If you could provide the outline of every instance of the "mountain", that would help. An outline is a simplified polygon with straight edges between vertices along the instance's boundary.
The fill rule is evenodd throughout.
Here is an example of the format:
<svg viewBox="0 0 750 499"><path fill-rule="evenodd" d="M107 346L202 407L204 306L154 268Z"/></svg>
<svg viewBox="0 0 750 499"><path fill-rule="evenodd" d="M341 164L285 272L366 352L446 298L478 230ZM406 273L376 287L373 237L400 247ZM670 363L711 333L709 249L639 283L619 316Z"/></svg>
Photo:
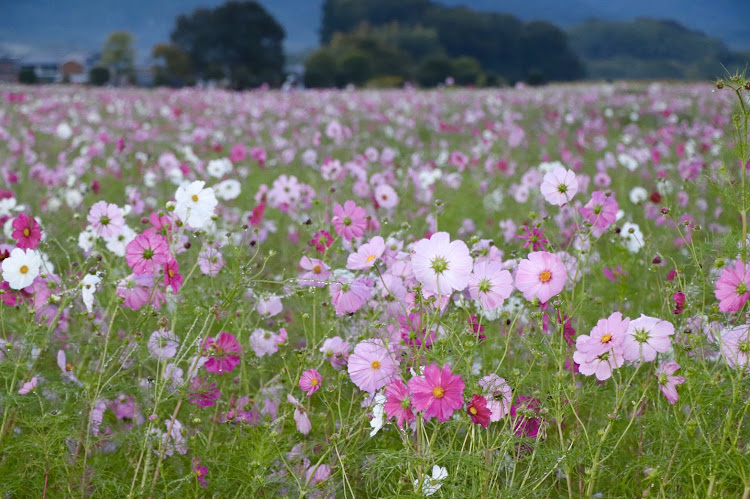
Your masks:
<svg viewBox="0 0 750 499"><path fill-rule="evenodd" d="M0 53L22 54L31 52L56 55L67 52L98 50L109 33L116 30L128 30L135 34L139 59L146 59L152 46L158 42L167 41L177 15L189 12L198 7L212 7L222 4L223 0L0 0ZM477 10L508 12L524 20L543 19L567 28L593 17L608 20L627 20L643 16L675 20L689 28L699 30L721 39L733 49L750 50L750 2L742 0L618 0L604 2L598 0L458 0L438 0L443 4L453 6L464 5ZM259 0L285 27L287 33L286 46L289 52L298 52L317 46L323 0Z"/></svg>

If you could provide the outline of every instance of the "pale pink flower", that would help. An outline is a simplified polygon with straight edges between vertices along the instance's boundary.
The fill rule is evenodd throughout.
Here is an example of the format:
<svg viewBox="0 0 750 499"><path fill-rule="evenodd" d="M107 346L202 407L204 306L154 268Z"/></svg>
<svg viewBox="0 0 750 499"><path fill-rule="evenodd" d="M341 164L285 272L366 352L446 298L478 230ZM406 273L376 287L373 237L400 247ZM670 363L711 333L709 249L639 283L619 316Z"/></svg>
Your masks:
<svg viewBox="0 0 750 499"><path fill-rule="evenodd" d="M631 321L624 338L622 347L625 360L632 361L642 360L648 362L655 360L658 353L665 353L671 348L671 337L674 333L674 326L668 321L646 316L642 314L639 318Z"/></svg>
<svg viewBox="0 0 750 499"><path fill-rule="evenodd" d="M353 353L349 357L347 370L353 383L362 390L371 394L390 383L397 373L397 366L394 355L384 344L381 339L370 339L361 342L355 346Z"/></svg>
<svg viewBox="0 0 750 499"><path fill-rule="evenodd" d="M343 237L349 242L356 237L361 237L367 227L367 214L364 208L357 206L355 202L351 200L347 200L343 206L338 204L334 207L332 220L336 233Z"/></svg>
<svg viewBox="0 0 750 499"><path fill-rule="evenodd" d="M358 311L367 301L371 295L371 289L364 280L358 278L350 282L335 282L330 284L329 291L331 298L331 302L337 314L342 315Z"/></svg>
<svg viewBox="0 0 750 499"><path fill-rule="evenodd" d="M726 330L721 334L720 345L721 352L726 362L729 366L744 370L750 370L750 326L744 324Z"/></svg>
<svg viewBox="0 0 750 499"><path fill-rule="evenodd" d="M411 261L414 275L427 291L444 295L450 294L454 291L461 291L466 288L469 282L469 275L472 269L472 260L468 248L464 242L460 240L450 241L450 235L446 232L437 232L428 239L422 239L415 244Z"/></svg>
<svg viewBox="0 0 750 499"><path fill-rule="evenodd" d="M479 300L482 306L486 310L492 310L502 305L505 299L509 297L513 290L513 280L509 271L504 269L502 263L495 261L484 261L474 265L473 271L469 276L469 293L472 299Z"/></svg>
<svg viewBox="0 0 750 499"><path fill-rule="evenodd" d="M594 191L591 200L584 206L580 208L580 213L592 226L592 233L597 237L601 236L607 228L614 224L617 218L618 204L613 193L605 193L601 191Z"/></svg>
<svg viewBox="0 0 750 499"><path fill-rule="evenodd" d="M565 285L567 277L567 271L565 266L557 255L545 251L531 252L528 257L519 263L515 282L516 288L522 292L525 299L530 301L536 298L542 303L546 303L553 297L561 292Z"/></svg>
<svg viewBox="0 0 750 499"><path fill-rule="evenodd" d="M671 404L675 404L678 399L677 385L683 384L686 381L684 377L680 376L672 376L676 371L680 369L680 365L676 362L672 361L662 363L655 373L659 381L659 387L663 394Z"/></svg>
<svg viewBox="0 0 750 499"><path fill-rule="evenodd" d="M727 313L740 311L750 296L749 288L750 284L750 265L744 264L741 260L737 260L734 266L728 266L724 268L721 275L716 284L714 292L717 299L720 300L719 307L719 311Z"/></svg>
<svg viewBox="0 0 750 499"><path fill-rule="evenodd" d="M554 170L545 174L540 189L546 200L553 205L562 206L570 202L577 192L578 188L578 182L575 174L572 170L568 170L558 165Z"/></svg>
<svg viewBox="0 0 750 499"><path fill-rule="evenodd" d="M356 253L351 253L348 257L346 268L350 270L366 270L371 268L382 256L385 250L385 243L383 238L379 236L375 236L367 243L360 246Z"/></svg>

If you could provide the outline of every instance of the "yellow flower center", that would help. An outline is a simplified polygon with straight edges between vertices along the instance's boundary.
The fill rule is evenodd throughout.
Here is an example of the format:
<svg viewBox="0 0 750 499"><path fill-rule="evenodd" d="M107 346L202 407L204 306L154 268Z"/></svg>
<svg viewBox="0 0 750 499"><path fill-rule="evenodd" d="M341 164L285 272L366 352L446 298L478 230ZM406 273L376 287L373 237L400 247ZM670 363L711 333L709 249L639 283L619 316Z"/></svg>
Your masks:
<svg viewBox="0 0 750 499"><path fill-rule="evenodd" d="M539 278L542 283L547 282L552 278L552 274L548 270L544 270L539 274Z"/></svg>
<svg viewBox="0 0 750 499"><path fill-rule="evenodd" d="M66 363L65 370L68 372L72 371L73 367L70 363Z"/></svg>
<svg viewBox="0 0 750 499"><path fill-rule="evenodd" d="M311 386L317 386L319 382L317 378L312 378L310 382Z"/></svg>
<svg viewBox="0 0 750 499"><path fill-rule="evenodd" d="M469 408L469 412L473 415L476 415L478 411L477 410L476 408L472 406L472 407Z"/></svg>
<svg viewBox="0 0 750 499"><path fill-rule="evenodd" d="M611 336L608 332L601 337L601 343L606 343L610 341L611 340Z"/></svg>
<svg viewBox="0 0 750 499"><path fill-rule="evenodd" d="M30 230L28 228L24 228L23 231L24 236L28 237L30 234Z"/></svg>
<svg viewBox="0 0 750 499"><path fill-rule="evenodd" d="M438 386L433 389L433 395L434 397L439 399L443 397L445 392L444 388Z"/></svg>
<svg viewBox="0 0 750 499"><path fill-rule="evenodd" d="M198 202L199 198L197 194L193 194L195 195L192 195L192 198L193 202Z"/></svg>
<svg viewBox="0 0 750 499"><path fill-rule="evenodd" d="M169 277L174 277L175 274L173 269L169 269L167 272Z"/></svg>
<svg viewBox="0 0 750 499"><path fill-rule="evenodd" d="M375 370L379 369L381 366L381 365L380 361L376 360L374 360L371 364L371 368Z"/></svg>
<svg viewBox="0 0 750 499"><path fill-rule="evenodd" d="M366 262L368 262L368 263L376 258L376 256L374 255L370 255L366 258Z"/></svg>
<svg viewBox="0 0 750 499"><path fill-rule="evenodd" d="M317 274L321 273L321 269L322 270L320 265L315 265L313 269L313 271L316 275Z"/></svg>
<svg viewBox="0 0 750 499"><path fill-rule="evenodd" d="M19 270L21 274L26 274L29 270L28 266L26 265L22 265Z"/></svg>

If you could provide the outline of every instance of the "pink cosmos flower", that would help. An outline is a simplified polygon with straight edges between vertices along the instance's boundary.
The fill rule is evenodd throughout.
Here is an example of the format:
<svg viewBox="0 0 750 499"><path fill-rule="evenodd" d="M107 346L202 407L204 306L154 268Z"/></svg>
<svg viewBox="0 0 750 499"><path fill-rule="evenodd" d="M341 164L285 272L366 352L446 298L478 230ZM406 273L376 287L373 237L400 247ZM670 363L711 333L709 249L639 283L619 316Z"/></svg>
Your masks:
<svg viewBox="0 0 750 499"><path fill-rule="evenodd" d="M13 230L12 236L16 241L16 247L23 249L34 249L38 247L42 235L40 226L33 217L30 217L25 214L20 214L17 218L13 220L12 225Z"/></svg>
<svg viewBox="0 0 750 499"><path fill-rule="evenodd" d="M561 259L557 255L547 252L533 252L528 255L528 259L522 260L519 264L515 282L516 288L522 292L525 299L530 301L536 298L542 303L546 303L553 297L562 291L567 278L567 270Z"/></svg>
<svg viewBox="0 0 750 499"><path fill-rule="evenodd" d="M302 390L307 392L308 399L314 393L320 389L320 385L322 381L322 377L315 368L302 373L301 377L299 381L299 386Z"/></svg>
<svg viewBox="0 0 750 499"><path fill-rule="evenodd" d="M378 206L388 210L395 208L398 204L399 200L397 193L389 184L380 184L375 187L374 192L374 196Z"/></svg>
<svg viewBox="0 0 750 499"><path fill-rule="evenodd" d="M415 417L411 407L411 403L409 399L409 393L407 387L402 381L397 379L385 388L386 401L384 407L386 414L388 418L397 418L397 426L402 429L405 424L409 424Z"/></svg>
<svg viewBox="0 0 750 499"><path fill-rule="evenodd" d="M537 417L540 413L540 403L539 399L523 395L516 396L516 404L511 405L510 415L511 419L515 422L514 429L516 435L529 438L537 438L540 428L545 419Z"/></svg>
<svg viewBox="0 0 750 499"><path fill-rule="evenodd" d="M494 373L484 377L479 381L479 385L484 390L487 407L491 411L490 422L496 422L503 418L509 413L512 399L512 389L506 382L504 378L501 378Z"/></svg>
<svg viewBox="0 0 750 499"><path fill-rule="evenodd" d="M349 343L337 336L335 337L326 339L319 351L324 354L326 358L334 369L339 369L347 364L349 356L349 350L350 346Z"/></svg>
<svg viewBox="0 0 750 499"><path fill-rule="evenodd" d="M176 295L183 283L183 276L179 272L179 266L175 258L170 255L170 256L167 262L164 266L164 287L171 286L173 295Z"/></svg>
<svg viewBox="0 0 750 499"><path fill-rule="evenodd" d="M119 282L116 291L117 295L124 300L123 307L137 310L148 303L157 309L161 309L161 304L165 302L165 298L163 293L159 288L155 286L153 275L149 274L138 275L132 274Z"/></svg>
<svg viewBox="0 0 750 499"><path fill-rule="evenodd" d="M331 297L331 302L337 314L342 315L358 311L367 301L371 295L371 289L362 278L358 278L350 282L335 282L330 284L329 289L329 293Z"/></svg>
<svg viewBox="0 0 750 499"><path fill-rule="evenodd" d="M282 327L278 335L263 329L258 329L254 330L250 337L250 345L257 357L261 357L267 355L271 355L277 352L280 344L284 343L286 340L286 330Z"/></svg>
<svg viewBox="0 0 750 499"><path fill-rule="evenodd" d="M524 249L531 245L533 251L545 251L546 248L545 244L550 241L544 237L545 230L540 227L533 227L530 231L528 225L523 225L524 234L517 235L519 239L525 240L523 247Z"/></svg>
<svg viewBox="0 0 750 499"><path fill-rule="evenodd" d="M332 244L333 244L334 240L333 236L328 232L324 230L319 230L307 244L314 249L323 255Z"/></svg>
<svg viewBox="0 0 750 499"><path fill-rule="evenodd" d="M175 333L167 329L159 329L151 334L147 343L148 349L152 357L161 360L172 358L176 355L179 347L179 339Z"/></svg>
<svg viewBox="0 0 750 499"><path fill-rule="evenodd" d="M482 426L483 428L487 428L491 420L491 411L487 405L487 400L482 396L478 394L474 394L467 406L467 413L470 417L473 423Z"/></svg>
<svg viewBox="0 0 750 499"><path fill-rule="evenodd" d="M613 193L606 194L601 191L594 191L591 200L584 206L580 208L580 212L584 219L592 224L592 233L597 237L601 236L608 227L615 223L619 206Z"/></svg>
<svg viewBox="0 0 750 499"><path fill-rule="evenodd" d="M685 382L685 378L681 376L672 376L676 371L680 369L680 365L676 362L672 361L662 363L655 373L659 381L659 388L670 404L675 404L678 399L677 385L683 384Z"/></svg>
<svg viewBox="0 0 750 499"><path fill-rule="evenodd" d="M624 364L623 344L630 321L629 317L624 319L620 312L614 312L606 319L600 319L595 327L591 329L590 335L579 335L576 339L576 351L573 356L574 361L579 365L579 372L587 376L595 374L597 379L601 381L608 379L611 375L612 370L620 367Z"/></svg>
<svg viewBox="0 0 750 499"><path fill-rule="evenodd" d="M357 206L355 202L351 200L347 200L342 207L339 203L334 207L332 220L336 233L343 237L349 242L356 237L361 237L364 233L367 227L367 214L364 208Z"/></svg>
<svg viewBox="0 0 750 499"><path fill-rule="evenodd" d="M321 260L303 256L300 261L298 266L300 270L299 279L299 284L302 286L324 287L331 274L330 267Z"/></svg>
<svg viewBox="0 0 750 499"><path fill-rule="evenodd" d="M99 201L91 207L87 219L96 233L103 238L110 238L115 237L120 234L125 223L121 209L117 205L103 201Z"/></svg>
<svg viewBox="0 0 750 499"><path fill-rule="evenodd" d="M230 372L239 364L242 351L242 347L238 342L235 336L225 332L221 332L217 338L209 337L204 341L203 348L204 353L210 359L203 365L209 373L222 374L226 372Z"/></svg>
<svg viewBox="0 0 750 499"><path fill-rule="evenodd" d="M380 339L370 339L361 342L355 346L353 353L349 357L347 370L353 383L362 390L371 394L390 383L397 372L396 358Z"/></svg>
<svg viewBox="0 0 750 499"><path fill-rule="evenodd" d="M402 340L408 345L417 349L428 348L430 348L436 339L434 331L429 331L424 327L422 327L421 315L418 313L410 313L408 317L400 314L398 318L399 330Z"/></svg>
<svg viewBox="0 0 750 499"><path fill-rule="evenodd" d="M415 244L411 261L414 274L418 281L423 284L425 289L430 292L446 295L450 294L454 291L461 291L467 287L472 267L472 260L468 248L464 242L460 240L450 241L450 235L446 232L439 232L434 234L428 239L422 239Z"/></svg>
<svg viewBox="0 0 750 499"><path fill-rule="evenodd" d="M244 145L238 143L233 146L231 150L230 156L230 160L234 163L240 162L244 160L247 155L247 151Z"/></svg>
<svg viewBox="0 0 750 499"><path fill-rule="evenodd" d="M631 321L624 338L622 347L625 360L632 361L642 360L648 362L655 360L657 353L663 353L668 351L671 346L671 337L674 333L674 326L668 321L646 316L642 314L639 318Z"/></svg>
<svg viewBox="0 0 750 499"><path fill-rule="evenodd" d="M190 391L188 395L188 399L190 402L203 408L213 406L220 397L221 394L217 387L216 383L209 383L195 376L190 383Z"/></svg>
<svg viewBox="0 0 750 499"><path fill-rule="evenodd" d="M750 370L750 326L745 324L725 330L721 335L720 342L720 348L723 356L727 364L731 367L746 370Z"/></svg>
<svg viewBox="0 0 750 499"><path fill-rule="evenodd" d="M312 427L311 423L305 409L293 396L288 394L286 399L295 406L294 418L296 425L298 431L304 435L307 435L310 431Z"/></svg>
<svg viewBox="0 0 750 499"><path fill-rule="evenodd" d="M726 313L737 312L744 306L750 296L750 266L738 259L733 267L728 266L724 268L722 273L716 284L714 292L717 299L720 300L719 306L719 310Z"/></svg>
<svg viewBox="0 0 750 499"><path fill-rule="evenodd" d="M153 274L157 265L163 265L167 263L169 258L169 250L167 241L164 237L151 233L147 234L145 233L137 236L126 247L126 263L133 269L133 273L137 275L149 274Z"/></svg>
<svg viewBox="0 0 750 499"><path fill-rule="evenodd" d="M570 202L578 190L578 181L574 172L566 169L561 166L556 166L554 170L545 174L540 187L542 194L549 203L558 206L562 206Z"/></svg>
<svg viewBox="0 0 750 499"><path fill-rule="evenodd" d="M360 246L356 253L351 253L348 257L346 268L350 270L366 270L371 268L382 256L385 250L385 243L383 238L379 236L375 236L367 243Z"/></svg>
<svg viewBox="0 0 750 499"><path fill-rule="evenodd" d="M463 406L463 394L465 383L460 375L453 375L450 365L446 365L441 368L434 364L424 367L424 377L415 376L409 380L408 385L409 391L412 396L412 403L415 411L424 411L425 420L436 416L439 422L447 421L455 411Z"/></svg>
<svg viewBox="0 0 750 499"><path fill-rule="evenodd" d="M23 395L30 393L37 385L38 383L38 379L35 375L30 381L24 383L20 389L18 390L18 394Z"/></svg>
<svg viewBox="0 0 750 499"><path fill-rule="evenodd" d="M223 257L221 252L217 247L210 246L203 249L198 255L198 262L201 272L206 275L213 276L217 275L224 265Z"/></svg>
<svg viewBox="0 0 750 499"><path fill-rule="evenodd" d="M492 310L501 306L505 300L510 296L513 290L513 280L509 271L504 269L502 263L495 261L485 261L480 263L475 264L473 271L469 276L469 293L472 299L479 300L482 306L486 310Z"/></svg>

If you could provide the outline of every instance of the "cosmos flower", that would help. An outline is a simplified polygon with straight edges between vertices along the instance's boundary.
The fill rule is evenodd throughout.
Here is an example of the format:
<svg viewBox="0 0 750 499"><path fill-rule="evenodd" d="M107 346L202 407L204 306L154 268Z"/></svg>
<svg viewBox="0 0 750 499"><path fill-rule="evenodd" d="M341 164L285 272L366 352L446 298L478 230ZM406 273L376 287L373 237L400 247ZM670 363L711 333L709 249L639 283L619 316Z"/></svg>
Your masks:
<svg viewBox="0 0 750 499"><path fill-rule="evenodd" d="M515 285L523 294L525 299L530 301L536 299L543 303L547 302L562 291L567 278L567 269L558 256L547 252L531 252L525 260L519 262Z"/></svg>
<svg viewBox="0 0 750 499"><path fill-rule="evenodd" d="M448 232L439 232L434 234L428 239L423 239L415 243L411 262L414 275L427 291L439 294L449 295L454 291L461 291L466 288L469 282L469 275L472 269L472 260L468 248L464 242L460 240L451 241Z"/></svg>
<svg viewBox="0 0 750 499"><path fill-rule="evenodd" d="M447 421L455 411L463 407L463 393L465 384L461 376L453 374L449 365L445 365L441 368L434 364L424 367L424 377L416 376L411 378L408 383L409 392L412 396L411 400L415 411L424 411L425 420L435 417L441 422Z"/></svg>

